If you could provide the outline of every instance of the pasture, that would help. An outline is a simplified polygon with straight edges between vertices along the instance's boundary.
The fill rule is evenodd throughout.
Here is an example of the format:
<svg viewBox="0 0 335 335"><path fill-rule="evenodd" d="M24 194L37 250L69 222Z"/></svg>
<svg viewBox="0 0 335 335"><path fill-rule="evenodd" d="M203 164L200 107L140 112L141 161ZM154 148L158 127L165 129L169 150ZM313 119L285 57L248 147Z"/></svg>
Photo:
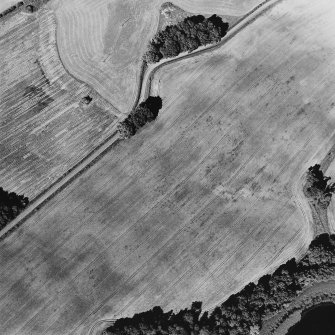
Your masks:
<svg viewBox="0 0 335 335"><path fill-rule="evenodd" d="M106 0L56 0L52 4L57 17L58 27L57 38L60 54L65 66L75 77L88 83L121 112L128 113L131 109L136 98L141 69L142 56L146 50L148 42L154 35L159 25L160 9L165 0L118 0L114 1ZM224 15L233 20L231 16L242 15L262 1L258 0L221 1L185 0L178 0L173 3L190 13L213 14Z"/></svg>
<svg viewBox="0 0 335 335"><path fill-rule="evenodd" d="M332 0L321 0L316 3L304 0L281 2L256 20L219 49L193 58L167 65L155 75L152 92L163 97L163 107L157 120L148 125L133 138L121 143L43 207L0 245L0 323L3 334L86 334L95 321L129 315L159 305L166 309L187 307L194 300L204 301L204 309L212 308L245 285L274 269L286 260L303 254L312 238L312 230L305 218L304 207L298 194L302 174L333 145L335 120L335 68L333 31L335 10Z"/></svg>
<svg viewBox="0 0 335 335"><path fill-rule="evenodd" d="M44 10L36 16L30 16L24 13L19 13L7 19L0 20L0 76L2 80L0 88L0 144L1 150L0 159L0 185L8 190L23 194L32 199L48 187L113 133L117 118L112 106L85 84L77 82L64 69L59 58L55 42L56 38L56 21L51 11ZM80 101L88 94L95 98L90 106L84 106Z"/></svg>

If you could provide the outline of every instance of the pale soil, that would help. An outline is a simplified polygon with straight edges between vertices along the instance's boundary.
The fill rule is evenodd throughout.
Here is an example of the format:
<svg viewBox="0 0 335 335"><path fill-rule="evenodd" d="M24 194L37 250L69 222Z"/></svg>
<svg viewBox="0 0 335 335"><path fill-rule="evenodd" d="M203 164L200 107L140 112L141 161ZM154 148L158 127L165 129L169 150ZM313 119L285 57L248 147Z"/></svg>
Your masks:
<svg viewBox="0 0 335 335"><path fill-rule="evenodd" d="M7 9L13 5L18 3L20 1L18 0L1 0L0 3L0 13Z"/></svg>
<svg viewBox="0 0 335 335"><path fill-rule="evenodd" d="M136 97L142 56L146 50L148 42L154 35L158 26L160 6L165 0L89 0L55 0L52 4L58 18L58 42L61 57L67 69L76 77L88 83L123 113L129 113ZM224 1L178 0L173 3L191 13L230 15L235 16L244 14L263 1L260 0Z"/></svg>
<svg viewBox="0 0 335 335"><path fill-rule="evenodd" d="M39 11L38 18L21 13L0 22L0 76L2 80L0 87L0 124L1 128L0 137L0 184L4 189L27 195L31 200L47 188L100 144L112 133L117 120L116 116L111 105L102 99L85 84L80 83L73 79L64 69L59 59L55 43L56 31L55 20L50 11ZM89 94L95 99L88 108L83 108L80 104L82 97Z"/></svg>
<svg viewBox="0 0 335 335"><path fill-rule="evenodd" d="M334 58L335 42L332 35L334 11L331 0L322 0L313 6L308 0L285 1L258 19L223 47L213 53L171 65L158 73L158 93L163 97L163 108L158 119L130 140L122 143L40 210L0 245L0 324L4 334L86 334L96 320L131 315L159 304L165 309L187 307L193 300L202 300L206 309L218 304L249 282L270 271L286 260L303 254L312 238L310 229L297 205L294 189L295 182L314 161L314 156L328 146L334 131Z"/></svg>

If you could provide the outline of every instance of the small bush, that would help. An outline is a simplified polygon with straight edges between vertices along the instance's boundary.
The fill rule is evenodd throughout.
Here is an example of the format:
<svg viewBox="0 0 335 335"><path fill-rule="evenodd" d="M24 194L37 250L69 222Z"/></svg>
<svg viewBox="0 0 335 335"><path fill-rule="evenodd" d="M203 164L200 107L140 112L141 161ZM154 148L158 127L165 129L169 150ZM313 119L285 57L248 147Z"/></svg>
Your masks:
<svg viewBox="0 0 335 335"><path fill-rule="evenodd" d="M28 198L22 195L18 195L12 192L10 193L4 190L0 186L0 229L3 229L7 224L18 216L28 204L29 202Z"/></svg>
<svg viewBox="0 0 335 335"><path fill-rule="evenodd" d="M316 164L308 169L305 188L305 194L308 199L315 202L323 208L327 208L329 206L332 196L335 191L335 184L329 182L331 178L324 175L319 164Z"/></svg>

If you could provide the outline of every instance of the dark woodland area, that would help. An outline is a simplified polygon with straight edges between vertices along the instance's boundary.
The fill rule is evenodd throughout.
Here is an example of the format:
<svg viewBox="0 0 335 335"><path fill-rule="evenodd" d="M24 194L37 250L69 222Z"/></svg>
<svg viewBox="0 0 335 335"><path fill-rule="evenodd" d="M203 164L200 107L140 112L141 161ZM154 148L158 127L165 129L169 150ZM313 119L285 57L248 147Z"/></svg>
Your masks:
<svg viewBox="0 0 335 335"><path fill-rule="evenodd" d="M22 195L18 195L13 192L8 192L4 190L0 186L0 230L4 228L7 224L19 215L27 206L29 202L28 198Z"/></svg>
<svg viewBox="0 0 335 335"><path fill-rule="evenodd" d="M168 26L162 31L158 32L149 44L148 49L144 56L144 60L148 63L153 63L158 62L163 58L168 58L177 56L182 52L190 52L196 49L200 46L219 42L222 37L226 35L229 26L228 23L224 23L220 17L216 15L212 15L211 17L207 18L201 15L195 15L187 18L175 25Z"/></svg>
<svg viewBox="0 0 335 335"><path fill-rule="evenodd" d="M159 97L154 97L150 96L147 100L139 104L128 116L125 120L119 123L118 127L118 131L122 139L123 138L129 138L134 135L138 130L146 124L156 119L158 115L159 111L162 107L162 99Z"/></svg>
<svg viewBox="0 0 335 335"><path fill-rule="evenodd" d="M257 327L261 328L263 320L272 316L282 310L284 305L293 301L301 291L319 281L332 278L335 273L335 235L322 234L316 237L310 246L306 255L298 263L294 258L281 266L271 275L262 276L257 284L251 283L238 293L232 295L222 305L217 307L210 315L206 312L201 315L201 302L194 302L190 308L175 312L171 311L165 312L159 307L155 307L151 310L143 313L136 314L131 318L125 318L117 320L114 325L108 328L105 333L111 335L217 335L226 335L249 334L251 327Z"/></svg>

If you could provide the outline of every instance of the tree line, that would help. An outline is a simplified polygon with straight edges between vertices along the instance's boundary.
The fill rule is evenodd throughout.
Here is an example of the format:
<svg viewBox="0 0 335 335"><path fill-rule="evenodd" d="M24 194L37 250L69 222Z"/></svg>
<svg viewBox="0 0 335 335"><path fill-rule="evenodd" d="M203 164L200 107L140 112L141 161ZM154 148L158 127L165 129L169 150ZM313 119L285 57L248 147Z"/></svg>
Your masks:
<svg viewBox="0 0 335 335"><path fill-rule="evenodd" d="M7 224L18 216L27 206L29 202L28 198L21 195L17 195L16 193L12 192L5 191L1 186L0 188L0 230L4 228Z"/></svg>
<svg viewBox="0 0 335 335"><path fill-rule="evenodd" d="M136 314L131 318L123 318L116 321L114 325L105 330L105 334L112 335L241 335L249 334L251 330L260 329L264 320L281 311L285 305L293 301L302 290L321 280L327 280L335 275L335 235L321 234L313 240L306 254L298 263L294 258L278 268L272 275L266 275L260 278L257 284L251 283L244 287L239 293L231 295L221 306L216 307L212 313L205 312L201 316L201 302L194 302L190 308L175 312L171 311L165 312L158 306L146 312Z"/></svg>
<svg viewBox="0 0 335 335"><path fill-rule="evenodd" d="M126 119L118 124L118 132L121 138L129 138L134 135L138 130L146 124L156 119L158 115L159 111L162 107L162 100L159 96L154 97L150 96L150 97L140 104L130 113Z"/></svg>
<svg viewBox="0 0 335 335"><path fill-rule="evenodd" d="M148 63L153 63L158 62L163 58L177 57L182 52L192 52L200 46L219 42L221 39L227 32L229 26L228 23L223 22L219 16L213 14L211 17L207 18L201 15L195 15L187 18L175 25L168 26L163 30L157 33L148 46L148 50L144 56L144 60Z"/></svg>

